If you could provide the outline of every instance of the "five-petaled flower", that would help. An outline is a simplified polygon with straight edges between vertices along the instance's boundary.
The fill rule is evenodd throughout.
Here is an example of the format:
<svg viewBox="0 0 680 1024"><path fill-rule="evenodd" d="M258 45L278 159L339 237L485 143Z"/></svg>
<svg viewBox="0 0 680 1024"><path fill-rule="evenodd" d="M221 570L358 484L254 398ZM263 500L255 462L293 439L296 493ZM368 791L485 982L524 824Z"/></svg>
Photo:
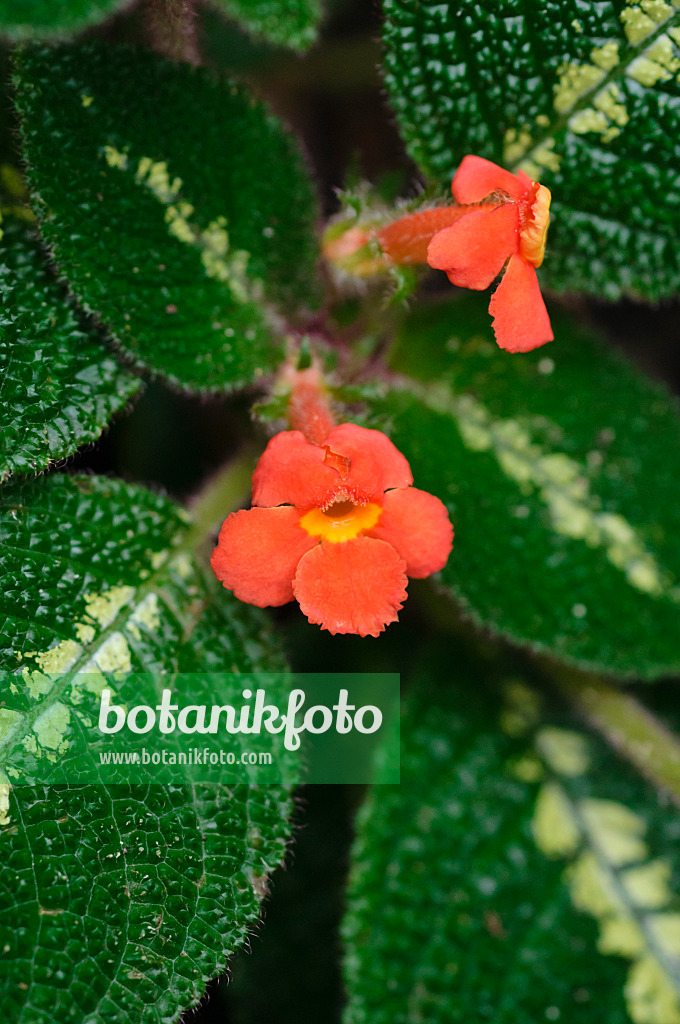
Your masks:
<svg viewBox="0 0 680 1024"><path fill-rule="evenodd" d="M299 429L280 432L269 441L253 475L253 508L232 513L224 522L210 562L217 576L241 600L259 606L280 606L296 598L308 620L332 632L376 636L395 620L406 596L407 577L425 577L444 567L451 550L453 533L446 508L437 497L413 487L410 467L406 459L383 433L348 423L333 427L321 443L312 443Z"/></svg>
<svg viewBox="0 0 680 1024"><path fill-rule="evenodd" d="M427 249L427 262L434 268L446 271L452 284L476 290L487 289L508 262L502 279L491 299L489 310L494 318L494 330L499 346L512 352L527 351L553 340L553 334L537 280L536 269L543 261L549 219L550 191L532 180L521 169L516 175L483 158L468 154L463 160L452 181L452 193L457 203L468 207L453 224L434 234Z"/></svg>

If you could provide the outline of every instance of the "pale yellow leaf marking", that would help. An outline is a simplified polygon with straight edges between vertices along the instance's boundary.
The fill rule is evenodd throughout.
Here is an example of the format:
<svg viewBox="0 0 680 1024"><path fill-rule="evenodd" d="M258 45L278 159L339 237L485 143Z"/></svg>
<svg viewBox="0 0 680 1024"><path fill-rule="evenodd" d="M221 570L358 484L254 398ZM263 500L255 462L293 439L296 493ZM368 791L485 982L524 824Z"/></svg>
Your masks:
<svg viewBox="0 0 680 1024"><path fill-rule="evenodd" d="M510 767L514 776L522 781L530 783L539 781L544 777L544 771L541 762L537 757L531 754L526 755L511 763Z"/></svg>
<svg viewBox="0 0 680 1024"><path fill-rule="evenodd" d="M613 125L621 127L625 126L629 119L629 116L623 100L623 94L619 86L615 83L610 83L607 87L600 91L595 98L594 102L594 106L605 114Z"/></svg>
<svg viewBox="0 0 680 1024"><path fill-rule="evenodd" d="M146 632L153 633L157 631L160 625L160 608L157 595L151 591L142 601L133 612L127 624L127 631L137 640L141 639L141 631L143 628Z"/></svg>
<svg viewBox="0 0 680 1024"><path fill-rule="evenodd" d="M565 877L568 882L572 899L576 907L602 920L609 915L620 915L623 908L608 871L604 870L596 854L590 850L585 850L566 871ZM565 795L564 800L582 841L583 837L576 818Z"/></svg>
<svg viewBox="0 0 680 1024"><path fill-rule="evenodd" d="M68 747L67 733L70 722L70 709L65 705L59 702L48 706L33 724L33 731L37 739L39 756L44 756L54 764L65 753Z"/></svg>
<svg viewBox="0 0 680 1024"><path fill-rule="evenodd" d="M45 679L44 676L66 672L71 668L80 653L81 649L75 641L69 639L61 641L44 652L28 651L23 653L24 658L33 658L40 671L36 676L27 666L23 670L23 676L26 681L30 695L36 699L46 693L51 687L50 681Z"/></svg>
<svg viewBox="0 0 680 1024"><path fill-rule="evenodd" d="M663 859L658 859L624 871L621 875L621 882L629 897L635 905L648 909L653 909L666 906L671 902L673 894L670 888L672 869L670 862ZM677 945L680 949L680 940Z"/></svg>
<svg viewBox="0 0 680 1024"><path fill-rule="evenodd" d="M554 92L554 109L562 115L572 109L580 98L591 91L602 82L605 76L605 71L601 63L601 50L596 52L600 59L597 63L589 64L565 63L558 74L558 79ZM610 51L613 58L615 52ZM594 50L591 58L596 54Z"/></svg>
<svg viewBox="0 0 680 1024"><path fill-rule="evenodd" d="M532 830L536 844L541 851L550 857L565 857L573 855L581 844L582 836L577 824L570 812L569 805L560 786L553 782L546 782L539 791L532 822Z"/></svg>
<svg viewBox="0 0 680 1024"><path fill-rule="evenodd" d="M609 127L609 120L603 111L590 108L588 108L576 113L571 119L569 123L573 132L577 134L583 134L591 132L605 133Z"/></svg>
<svg viewBox="0 0 680 1024"><path fill-rule="evenodd" d="M622 956L632 961L624 990L627 1008L634 1024L680 1024L680 999L677 967L680 960L680 914L663 908L670 907L674 898L670 888L671 867L665 859L649 860L649 851L644 839L646 824L644 819L629 808L614 801L590 798L573 802L557 779L575 774L576 760L580 759L585 773L588 767L587 741L578 746L568 741L563 748L577 750L576 758L554 756L551 745L537 732L537 748L557 777L543 784L538 795L531 829L538 847L548 856L575 857L564 875L574 906L597 919L599 929L598 950L604 955Z"/></svg>
<svg viewBox="0 0 680 1024"><path fill-rule="evenodd" d="M626 0L627 4L620 16L628 42L634 45L642 41L652 34L658 26L662 25L672 17L678 4L673 5L660 0L642 0L638 3L633 0Z"/></svg>
<svg viewBox="0 0 680 1024"><path fill-rule="evenodd" d="M199 228L193 219L195 208L191 203L179 197L183 187L182 179L178 177L171 178L166 161L154 161L148 157L143 157L138 161L135 173L135 183L148 189L165 208L164 218L169 234L180 242L197 250L207 276L226 283L233 297L240 303L257 302L262 299L264 290L262 281L248 275L247 270L250 255L246 250L231 249L226 217L218 216L204 229ZM105 146L102 151L107 164L113 169L124 171L132 170L132 164L127 152L119 150L112 146Z"/></svg>
<svg viewBox="0 0 680 1024"><path fill-rule="evenodd" d="M628 71L628 75L644 86L651 87L658 82L671 80L680 68L680 60L677 55L675 44L670 33L662 36L652 44L646 52L632 63Z"/></svg>
<svg viewBox="0 0 680 1024"><path fill-rule="evenodd" d="M12 735L17 731L19 724L23 721L23 716L20 712L10 709L2 707L0 710L0 743L4 743L11 739Z"/></svg>
<svg viewBox="0 0 680 1024"><path fill-rule="evenodd" d="M173 567L181 577L185 581L189 579L193 573L193 569L191 560L186 552L180 552L173 560Z"/></svg>
<svg viewBox="0 0 680 1024"><path fill-rule="evenodd" d="M95 652L82 670L84 675L96 677L96 673L119 674L125 674L132 670L130 649L127 640L120 631L114 631ZM102 680L102 689L106 681Z"/></svg>
<svg viewBox="0 0 680 1024"><path fill-rule="evenodd" d="M124 170L128 168L128 157L125 153L110 145L105 145L103 151L106 161L109 167Z"/></svg>
<svg viewBox="0 0 680 1024"><path fill-rule="evenodd" d="M543 758L554 771L561 775L569 777L576 777L585 773L590 765L590 756L587 741L582 734L568 730L549 726L545 726L537 731L535 742L538 750Z"/></svg>
<svg viewBox="0 0 680 1024"><path fill-rule="evenodd" d="M53 761L58 760L68 723L69 708L58 700L68 681L63 679L66 673L75 673L70 681L70 699L74 705L84 700L85 691L98 696L103 688L112 683L103 673L114 676L132 671L131 653L128 641L119 628L107 633L98 647L92 648L98 633L106 633L129 606L129 616L120 625L137 641L141 636L140 627L152 633L160 627L160 604L157 594L152 591L143 596L138 605L134 603L136 592L132 586L115 586L98 593L84 594L85 611L81 619L74 622L73 629L79 641L62 640L44 652L24 651L20 660L30 660L22 669L21 679L29 696L37 702L42 698L43 707L37 705L35 713L26 715L9 709L0 709L0 751L5 754L12 748L14 735L22 730L29 730L22 741L25 748L38 756L46 756ZM168 565L185 579L191 572L191 564L186 552L176 552ZM168 561L170 551L157 552L151 560L155 572ZM18 687L13 685L12 692L18 692Z"/></svg>
<svg viewBox="0 0 680 1024"><path fill-rule="evenodd" d="M633 959L639 956L644 951L645 945L644 935L635 920L622 914L618 916L614 915L603 919L600 923L600 933L598 941L598 949L604 955L615 955Z"/></svg>
<svg viewBox="0 0 680 1024"><path fill-rule="evenodd" d="M605 71L611 71L619 62L619 45L618 41L610 40L600 47L594 48L591 52L591 60L596 66Z"/></svg>
<svg viewBox="0 0 680 1024"><path fill-rule="evenodd" d="M596 133L605 144L620 134L629 119L624 97L615 80L627 77L644 86L649 86L672 79L680 69L680 58L676 46L679 41L679 0L667 3L662 0L643 0L639 3L627 0L627 5L621 13L620 20L628 45L634 52L626 52L623 62L621 52L622 39L610 39L592 49L587 61L567 61L558 70L553 100L556 118L551 127L544 114L537 117L534 125L526 124L508 132L504 141L504 163L514 169L520 168L536 180L558 169L561 155L554 152L555 135L566 126L576 134Z"/></svg>
<svg viewBox="0 0 680 1024"><path fill-rule="evenodd" d="M521 680L508 679L503 686L504 700L500 723L504 732L511 736L520 736L531 732L539 722L541 710L541 700L538 694Z"/></svg>
<svg viewBox="0 0 680 1024"><path fill-rule="evenodd" d="M107 627L115 618L121 609L134 598L134 588L130 586L115 586L99 594L86 593L84 597L86 608L84 620L76 624L76 634L81 643L88 643L93 640L98 629Z"/></svg>
<svg viewBox="0 0 680 1024"><path fill-rule="evenodd" d="M619 867L638 861L644 860L649 854L643 838L646 828L645 820L625 806L614 801L589 798L579 802L579 808L591 838L609 864Z"/></svg>
<svg viewBox="0 0 680 1024"><path fill-rule="evenodd" d="M451 395L447 389L432 386L423 391L423 399L431 408L454 415L465 444L470 450L493 453L504 473L527 493L536 491L548 509L553 529L560 534L585 543L590 547L602 549L609 562L623 573L628 583L637 590L652 596L666 598L676 602L680 599L680 592L672 577L660 567L636 529L621 514L602 511L600 499L590 491L590 485L585 468L566 454L548 452L533 440L528 428L517 420L493 418L484 405L471 395Z"/></svg>
<svg viewBox="0 0 680 1024"><path fill-rule="evenodd" d="M606 142L620 133L622 127L626 125L629 119L629 115L623 100L623 94L616 83L610 83L595 95L593 106L577 112L569 119L569 127L575 134L582 134L588 132L603 132L602 140Z"/></svg>
<svg viewBox="0 0 680 1024"><path fill-rule="evenodd" d="M630 969L624 991L628 1011L634 1024L680 1024L680 1005L677 994L668 975L661 964L654 957L648 956L635 961Z"/></svg>
<svg viewBox="0 0 680 1024"><path fill-rule="evenodd" d="M0 781L0 826L4 826L10 823L11 819L9 813L11 785L8 781Z"/></svg>

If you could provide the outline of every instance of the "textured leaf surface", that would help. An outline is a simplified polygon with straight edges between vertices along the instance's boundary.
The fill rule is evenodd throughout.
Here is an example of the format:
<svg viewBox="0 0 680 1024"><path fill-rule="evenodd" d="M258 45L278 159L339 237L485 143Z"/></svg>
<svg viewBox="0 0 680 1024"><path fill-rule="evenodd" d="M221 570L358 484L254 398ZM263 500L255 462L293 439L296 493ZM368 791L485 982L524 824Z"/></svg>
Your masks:
<svg viewBox="0 0 680 1024"><path fill-rule="evenodd" d="M485 688L484 681L449 644L430 670L437 684L427 680L427 670L417 677L403 716L401 786L376 788L360 815L344 932L346 945L347 1024L388 1024L496 1022L559 1020L571 1024L595 1017L606 1024L670 1024L680 1019L678 860L679 811L661 805L646 784L597 740L541 707L541 698L518 675L506 683L503 705Z"/></svg>
<svg viewBox="0 0 680 1024"><path fill-rule="evenodd" d="M546 0L536 3L421 0L385 0L386 79L405 139L413 156L429 177L446 189L463 155L473 152L515 169L519 166L553 190L553 218L542 279L557 290L576 290L615 298L622 292L654 298L675 293L680 283L678 173L680 154L680 7L662 0L613 0L589 5L577 0Z"/></svg>
<svg viewBox="0 0 680 1024"><path fill-rule="evenodd" d="M84 328L48 269L39 245L24 229L6 229L0 247L0 293L3 311L0 326L0 374L2 378L0 416L0 480L13 473L34 473L45 468L54 460L68 457L82 444L96 440L111 418L139 389L139 381L120 366L95 332Z"/></svg>
<svg viewBox="0 0 680 1024"><path fill-rule="evenodd" d="M15 40L39 37L55 37L81 30L102 20L124 6L128 0L4 0L0 6L0 34Z"/></svg>
<svg viewBox="0 0 680 1024"><path fill-rule="evenodd" d="M251 34L274 44L286 46L299 50L305 50L315 41L321 16L321 8L319 0L213 0L213 2L229 16L244 26Z"/></svg>
<svg viewBox="0 0 680 1024"><path fill-rule="evenodd" d="M65 1021L170 1022L202 995L206 981L219 972L257 914L268 872L284 856L289 795L279 787L123 786L20 787L8 793L1 785L3 869L0 885L0 946L3 950L2 1005L12 1021L37 1024ZM63 707L55 700L48 673L81 668L114 674L134 668L152 671L254 671L281 667L281 655L264 636L264 616L223 596L198 619L213 590L194 559L192 535L179 508L143 489L104 479L55 475L31 484L12 481L3 488L1 514L3 596L1 609L3 666L18 669L17 681L34 701L32 744L39 756L57 757L64 732ZM0 725L5 738L12 725L5 713Z"/></svg>
<svg viewBox="0 0 680 1024"><path fill-rule="evenodd" d="M314 223L316 210L312 187L294 143L276 120L240 88L196 70L132 50L91 45L55 50L26 49L16 60L17 98L30 181L43 234L64 277L87 310L100 318L132 361L180 385L208 392L244 386L277 365L281 351L273 309L307 304L313 299Z"/></svg>
<svg viewBox="0 0 680 1024"><path fill-rule="evenodd" d="M454 551L440 579L476 620L525 645L613 673L651 678L680 669L680 561L676 540L680 526L678 497L680 424L675 405L662 389L646 380L567 317L554 316L556 343L525 356L514 358L490 343L484 296L421 309L406 322L393 357L394 368L417 378L418 384L397 389L372 407L410 461L417 486L435 493L448 504L456 532Z"/></svg>

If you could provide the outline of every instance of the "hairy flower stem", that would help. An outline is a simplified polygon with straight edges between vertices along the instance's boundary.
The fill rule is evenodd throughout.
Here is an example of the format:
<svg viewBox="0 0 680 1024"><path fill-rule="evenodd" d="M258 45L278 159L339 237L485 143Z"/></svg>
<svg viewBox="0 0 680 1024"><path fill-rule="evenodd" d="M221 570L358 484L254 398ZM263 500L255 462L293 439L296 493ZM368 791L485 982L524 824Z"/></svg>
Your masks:
<svg viewBox="0 0 680 1024"><path fill-rule="evenodd" d="M195 548L212 539L229 513L246 504L251 488L251 480L257 459L255 452L249 446L214 475L187 504L192 522L188 544ZM291 428L301 431L310 442L321 445L335 424L335 420L331 408L330 395L324 383L322 374L316 365L301 371L287 368L282 375L290 387L288 416Z"/></svg>
<svg viewBox="0 0 680 1024"><path fill-rule="evenodd" d="M146 28L154 50L169 59L198 66L201 62L196 25L196 16L193 0L145 0L145 18Z"/></svg>
<svg viewBox="0 0 680 1024"><path fill-rule="evenodd" d="M228 514L247 502L251 487L251 479L256 460L255 452L249 447L217 472L189 502L188 507L192 522L189 541L190 546L197 548L207 541L212 539Z"/></svg>
<svg viewBox="0 0 680 1024"><path fill-rule="evenodd" d="M331 407L330 395L324 383L322 373L315 365L305 370L288 370L285 374L291 387L288 409L288 418L291 429L301 431L309 442L321 445L335 425L335 419Z"/></svg>
<svg viewBox="0 0 680 1024"><path fill-rule="evenodd" d="M625 691L610 685L598 677L554 667L550 672L554 683L592 728L597 730L619 753L633 764L649 782L666 794L680 807L680 739L671 732L639 701Z"/></svg>

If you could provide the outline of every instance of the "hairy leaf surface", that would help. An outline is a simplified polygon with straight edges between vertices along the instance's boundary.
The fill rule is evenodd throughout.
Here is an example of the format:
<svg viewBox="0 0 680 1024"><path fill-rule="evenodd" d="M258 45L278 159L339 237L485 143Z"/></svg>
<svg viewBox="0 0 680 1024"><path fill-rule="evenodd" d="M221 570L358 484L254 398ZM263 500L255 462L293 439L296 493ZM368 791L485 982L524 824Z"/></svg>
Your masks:
<svg viewBox="0 0 680 1024"><path fill-rule="evenodd" d="M139 389L140 381L121 367L94 330L85 327L47 267L39 243L23 228L5 228L0 249L0 292L3 310L0 326L0 373L2 380L0 416L0 480L13 473L33 473L45 469L52 461L70 456L83 444L96 440L115 412L121 409Z"/></svg>
<svg viewBox="0 0 680 1024"><path fill-rule="evenodd" d="M505 681L495 668L471 667L450 642L416 678L402 718L402 785L376 788L361 813L354 853L345 926L346 1024L409 1024L422 1020L454 1024L485 1020L508 1024L521 1020L558 1020L571 1024L594 1016L605 1024L653 1024L680 1020L678 835L680 812L661 804L651 788L597 740L560 713L555 714L520 673ZM497 676L504 699L485 688L485 675Z"/></svg>
<svg viewBox="0 0 680 1024"><path fill-rule="evenodd" d="M490 340L484 298L468 295L461 301L421 308L406 321L393 356L394 369L413 376L372 408L411 463L417 487L434 492L447 503L457 533L453 551L440 581L475 620L529 647L615 674L654 678L680 669L680 561L676 540L680 526L677 481L680 477L680 425L676 405L662 388L646 380L568 317L554 315L555 344L519 358L500 351Z"/></svg>
<svg viewBox="0 0 680 1024"><path fill-rule="evenodd" d="M120 1024L172 1021L202 996L206 981L221 971L257 916L268 873L285 854L289 794L279 786L154 785L151 773L148 785L9 787L7 775L0 786L0 813L4 863L0 885L0 946L3 950L2 1007L13 1021L40 1024L71 1020L91 1024L104 1019ZM264 635L264 615L215 593L194 553L195 538L180 508L146 490L103 479L55 475L32 483L9 482L3 489L0 509L3 667L16 668L15 687L26 694L25 745L38 757L57 759L68 736L67 709L54 686L54 673L70 670L97 672L114 686L131 668L153 672L279 670L281 653ZM6 747L16 720L0 711L0 738ZM195 694L198 702L210 702L210 693Z"/></svg>
<svg viewBox="0 0 680 1024"><path fill-rule="evenodd" d="M282 352L278 311L303 307L314 298L313 269L316 252L313 230L316 210L312 187L295 145L276 120L242 88L198 70L127 49L89 44L56 50L26 49L16 59L16 102L20 116L29 179L42 232L60 270L85 308L102 321L133 362L179 385L201 391L228 390L246 385L276 367Z"/></svg>
<svg viewBox="0 0 680 1024"><path fill-rule="evenodd" d="M542 279L556 290L575 290L615 299L622 293L654 299L677 292L680 285L678 171L680 156L680 6L664 0L608 0L593 5L576 0L548 0L538 3L421 0L385 0L385 77L408 149L430 179L447 191L452 175L465 153L475 153L515 170L521 167L552 190L554 214Z"/></svg>

